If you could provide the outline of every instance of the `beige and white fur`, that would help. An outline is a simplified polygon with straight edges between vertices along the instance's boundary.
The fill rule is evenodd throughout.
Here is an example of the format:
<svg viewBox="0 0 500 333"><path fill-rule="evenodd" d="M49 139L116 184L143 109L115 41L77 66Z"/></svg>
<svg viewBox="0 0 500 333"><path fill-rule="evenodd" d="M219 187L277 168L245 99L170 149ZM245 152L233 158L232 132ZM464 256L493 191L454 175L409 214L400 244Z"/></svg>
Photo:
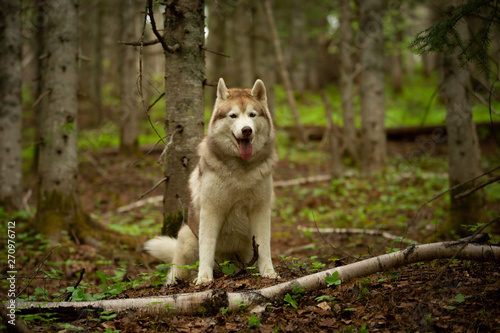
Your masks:
<svg viewBox="0 0 500 333"><path fill-rule="evenodd" d="M145 249L154 256L173 265L168 274L165 284L174 284L178 278L189 279L189 271L178 266L193 265L199 260L199 267L195 284L202 284L212 280L214 263L234 258L236 254L247 263L253 257L252 235L258 245L258 266L261 276L269 278L277 278L271 259L271 232L270 228L271 216L271 207L273 200L272 169L277 161L277 155L275 149L275 133L270 113L267 104L266 90L262 80L257 80L252 89L228 89L221 77L218 84L216 101L205 138L201 142L198 149L200 160L190 177L191 204L189 210L188 223L181 227L177 239L161 237L148 241L145 245Z"/></svg>

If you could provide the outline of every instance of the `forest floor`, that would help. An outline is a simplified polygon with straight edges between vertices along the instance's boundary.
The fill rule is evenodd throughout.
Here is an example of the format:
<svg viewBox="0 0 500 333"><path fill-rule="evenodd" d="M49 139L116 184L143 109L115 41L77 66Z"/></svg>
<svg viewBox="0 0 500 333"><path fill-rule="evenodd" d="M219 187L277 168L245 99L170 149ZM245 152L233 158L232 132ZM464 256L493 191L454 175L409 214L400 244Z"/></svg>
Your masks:
<svg viewBox="0 0 500 333"><path fill-rule="evenodd" d="M23 220L27 216L19 216L16 253L19 276L18 291L23 291L20 299L46 301L61 299L131 298L195 292L211 289L238 291L258 289L322 270L398 250L406 245L377 236L358 234L318 233L322 227L360 228L385 231L423 243L439 240L439 228L446 220L447 199L442 199L426 206L415 220L409 225L419 206L447 187L446 160L442 145L428 154L405 160L402 156L411 156L415 143L390 143L391 171L373 181L363 180L351 169L343 179L276 188L276 202L272 222L272 250L274 263L281 280L264 279L249 273L238 275L217 271L213 283L201 286L185 283L165 288L160 280L165 277L165 266L141 250L106 246L100 248L68 241L54 249L37 235L32 235ZM269 332L489 332L500 331L500 262L482 263L455 260L436 283L447 261L441 260L424 263L417 263L317 291L297 290L286 300L269 305L264 312L253 314L242 304L240 312L228 313L222 309L216 314L201 314L197 316L151 316L134 312L94 314L82 312L77 319L49 313L32 314L22 317L32 330L40 332ZM155 163L158 155L149 156L130 168L133 159L102 151L83 155L80 167L82 204L94 219L117 231L136 237L139 244L159 233L161 225L161 200L119 213L117 208L134 202L162 177L161 167ZM275 170L275 181L328 173L328 164L325 155L303 156L312 149L296 150L289 146ZM498 216L498 183L489 193L490 201L487 206L490 216ZM498 149L489 143L482 149L488 163L498 163ZM160 196L163 190L161 186L146 197ZM81 270L85 269L82 281L75 289ZM4 292L0 291L1 298L6 299Z"/></svg>

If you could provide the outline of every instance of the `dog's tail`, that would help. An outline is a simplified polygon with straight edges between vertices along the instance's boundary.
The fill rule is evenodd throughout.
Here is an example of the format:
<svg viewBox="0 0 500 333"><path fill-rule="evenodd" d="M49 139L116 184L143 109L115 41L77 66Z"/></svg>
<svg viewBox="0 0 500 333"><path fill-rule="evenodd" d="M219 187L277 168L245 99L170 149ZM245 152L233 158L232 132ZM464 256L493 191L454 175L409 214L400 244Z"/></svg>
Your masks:
<svg viewBox="0 0 500 333"><path fill-rule="evenodd" d="M162 236L163 237L158 237L150 240L145 243L144 248L148 253L157 258L167 263L172 263L177 241L176 239L170 237Z"/></svg>

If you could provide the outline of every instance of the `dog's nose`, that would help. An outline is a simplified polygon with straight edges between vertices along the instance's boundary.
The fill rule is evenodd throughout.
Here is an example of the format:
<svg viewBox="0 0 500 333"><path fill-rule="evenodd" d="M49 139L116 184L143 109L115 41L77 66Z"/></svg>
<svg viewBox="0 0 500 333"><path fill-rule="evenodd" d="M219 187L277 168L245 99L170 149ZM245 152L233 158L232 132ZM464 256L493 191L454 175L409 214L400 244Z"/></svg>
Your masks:
<svg viewBox="0 0 500 333"><path fill-rule="evenodd" d="M250 136L252 133L252 128L248 126L244 126L246 127L243 127L241 131L242 131L242 134L246 137Z"/></svg>

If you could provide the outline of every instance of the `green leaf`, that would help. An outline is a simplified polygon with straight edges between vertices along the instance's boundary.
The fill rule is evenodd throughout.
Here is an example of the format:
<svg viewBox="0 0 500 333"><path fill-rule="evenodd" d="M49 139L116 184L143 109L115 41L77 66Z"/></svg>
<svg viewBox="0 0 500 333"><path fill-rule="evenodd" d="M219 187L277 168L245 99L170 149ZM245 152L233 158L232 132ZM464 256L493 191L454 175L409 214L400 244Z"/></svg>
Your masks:
<svg viewBox="0 0 500 333"><path fill-rule="evenodd" d="M293 299L291 295L287 293L284 299L284 301L288 303L290 305L296 309L298 308L298 306L297 302Z"/></svg>
<svg viewBox="0 0 500 333"><path fill-rule="evenodd" d="M338 271L335 271L331 276L327 276L326 275L325 280L327 284L327 287L329 287L333 285L339 285L341 284L341 280L338 278L339 274Z"/></svg>
<svg viewBox="0 0 500 333"><path fill-rule="evenodd" d="M258 317L256 317L253 313L252 315L248 323L248 324L250 328L257 327L257 328L261 326L261 323Z"/></svg>

